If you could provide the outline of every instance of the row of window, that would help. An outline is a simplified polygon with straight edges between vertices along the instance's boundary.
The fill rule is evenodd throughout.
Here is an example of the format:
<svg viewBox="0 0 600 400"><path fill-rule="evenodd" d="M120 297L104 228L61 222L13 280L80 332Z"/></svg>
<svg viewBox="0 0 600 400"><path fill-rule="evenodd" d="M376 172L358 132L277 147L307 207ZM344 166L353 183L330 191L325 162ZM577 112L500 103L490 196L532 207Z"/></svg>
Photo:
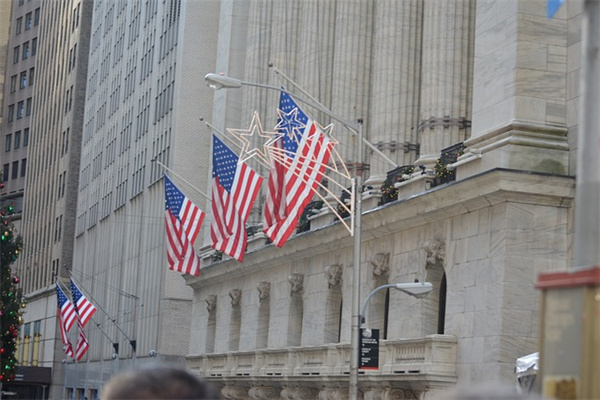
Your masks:
<svg viewBox="0 0 600 400"><path fill-rule="evenodd" d="M25 60L36 55L37 53L38 38L34 38L30 41L27 41L20 45L14 47L13 52L13 62L14 64L18 63L20 59Z"/></svg>
<svg viewBox="0 0 600 400"><path fill-rule="evenodd" d="M8 181L9 177L12 179L17 179L19 176L19 160L12 162L12 169L10 163L4 164L3 169L3 180L4 182ZM21 160L20 176L23 177L25 176L26 172L27 159L25 158ZM12 170L12 175L11 173Z"/></svg>
<svg viewBox="0 0 600 400"><path fill-rule="evenodd" d="M25 128L22 135L20 130L14 132L14 134L7 134L5 138L5 151L8 152L13 148L18 150L21 146L26 147L28 146L29 136L29 128ZM22 138L22 143L20 142Z"/></svg>
<svg viewBox="0 0 600 400"><path fill-rule="evenodd" d="M24 101L19 101L16 106L16 119L20 119L26 116L30 116L32 113L32 99L31 97ZM7 122L11 122L14 120L15 112L15 103L8 106Z"/></svg>
<svg viewBox="0 0 600 400"><path fill-rule="evenodd" d="M23 20L24 22L25 32L33 27L31 26L38 26L40 19L40 8L36 8L34 12L30 12L25 15L25 17L21 17L17 18L15 28L15 34L17 35L21 34L23 27Z"/></svg>
<svg viewBox="0 0 600 400"><path fill-rule="evenodd" d="M28 86L33 86L35 79L35 67L29 68L29 78L27 71L23 71L18 75L13 75L11 78L11 93L16 92L18 85L18 89L24 89Z"/></svg>

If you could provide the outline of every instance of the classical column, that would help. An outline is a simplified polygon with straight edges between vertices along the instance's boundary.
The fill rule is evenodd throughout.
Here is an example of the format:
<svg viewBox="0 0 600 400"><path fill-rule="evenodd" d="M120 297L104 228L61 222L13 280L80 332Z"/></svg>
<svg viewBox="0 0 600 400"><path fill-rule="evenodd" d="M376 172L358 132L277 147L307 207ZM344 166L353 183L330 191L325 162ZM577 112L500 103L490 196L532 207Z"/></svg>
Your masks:
<svg viewBox="0 0 600 400"><path fill-rule="evenodd" d="M365 122L367 127L366 132L368 140L398 165L412 164L417 157L418 143L417 133L419 98L419 85L421 70L421 47L423 2L419 0L375 0L374 18L377 22L374 26L373 53L373 65L372 90L369 117ZM378 189L385 180L387 172L395 167L376 154L371 154L368 158L370 165L370 178L364 183Z"/></svg>
<svg viewBox="0 0 600 400"><path fill-rule="evenodd" d="M473 95L473 121L471 137L465 141L467 152L463 157L465 163L457 169L457 178L461 178L494 168L508 168L568 175L568 150L566 122L567 54L567 19L560 13L552 19L547 19L545 7L538 7L527 0L514 0L499 2L488 0L477 1ZM565 4L562 8L567 9L569 5Z"/></svg>
<svg viewBox="0 0 600 400"><path fill-rule="evenodd" d="M421 84L421 103L417 128L420 139L420 157L415 163L424 165L429 169L433 168L443 148L466 140L470 121L472 76L474 19L475 0L424 0Z"/></svg>

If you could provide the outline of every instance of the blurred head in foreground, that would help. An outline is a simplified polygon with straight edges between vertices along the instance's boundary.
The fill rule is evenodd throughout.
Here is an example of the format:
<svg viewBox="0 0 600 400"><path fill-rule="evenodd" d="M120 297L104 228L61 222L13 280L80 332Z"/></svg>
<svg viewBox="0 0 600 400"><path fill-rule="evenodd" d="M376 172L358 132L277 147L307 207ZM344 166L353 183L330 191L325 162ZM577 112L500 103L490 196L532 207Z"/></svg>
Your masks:
<svg viewBox="0 0 600 400"><path fill-rule="evenodd" d="M126 371L111 378L104 387L101 394L101 399L106 400L169 399L219 400L219 396L209 383L183 369L173 367L155 366L155 367Z"/></svg>

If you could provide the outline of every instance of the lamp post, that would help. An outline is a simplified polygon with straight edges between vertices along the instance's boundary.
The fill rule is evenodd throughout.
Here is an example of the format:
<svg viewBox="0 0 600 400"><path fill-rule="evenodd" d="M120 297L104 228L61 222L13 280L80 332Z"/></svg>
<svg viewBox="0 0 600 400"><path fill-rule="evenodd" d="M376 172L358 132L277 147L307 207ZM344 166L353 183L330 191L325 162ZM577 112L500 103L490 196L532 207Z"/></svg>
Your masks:
<svg viewBox="0 0 600 400"><path fill-rule="evenodd" d="M353 179L354 195L353 218L354 223L351 234L354 238L352 289L351 345L350 373L349 386L349 399L358 400L358 377L360 310L360 268L361 252L362 186L363 160L362 162L363 147L362 118L354 123L345 120L317 102L306 100L279 87L263 84L243 81L220 74L209 73L205 77L208 86L216 90L223 89L236 89L245 86L257 87L287 93L293 96L299 101L327 115L350 129L356 136L356 156L355 175ZM366 144L379 154L383 154L367 140ZM396 166L388 157L384 158Z"/></svg>
<svg viewBox="0 0 600 400"><path fill-rule="evenodd" d="M370 292L368 296L365 299L363 303L361 315L361 324L366 324L367 311L367 307L371 299L375 294L384 289L393 288L412 296L418 298L422 298L428 295L428 293L432 291L433 285L429 282L417 282L413 283L401 283L381 285Z"/></svg>

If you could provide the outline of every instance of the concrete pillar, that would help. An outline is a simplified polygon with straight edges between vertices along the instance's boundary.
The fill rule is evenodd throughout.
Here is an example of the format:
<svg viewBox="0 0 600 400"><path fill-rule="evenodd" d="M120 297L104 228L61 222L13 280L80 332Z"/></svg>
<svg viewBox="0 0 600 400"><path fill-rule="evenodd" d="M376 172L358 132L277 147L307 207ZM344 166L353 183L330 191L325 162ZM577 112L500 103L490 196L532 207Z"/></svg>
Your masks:
<svg viewBox="0 0 600 400"><path fill-rule="evenodd" d="M464 143L468 148L464 158L469 158L469 148L483 155L478 161L465 164L457 169L457 178L461 178L490 169L501 167L561 174L568 173L568 145L566 140L567 34L566 6L562 8L552 20L547 18L546 9L537 2L529 0L514 0L499 2L484 0L478 0L477 5L473 94L473 113L472 136Z"/></svg>
<svg viewBox="0 0 600 400"><path fill-rule="evenodd" d="M417 136L421 51L423 2L419 0L400 1L390 0L375 0L374 19L377 23L374 27L373 54L373 70L378 72L372 76L372 84L370 109L366 132L368 139L380 150L399 165L413 164L417 154ZM385 179L387 172L395 167L374 153L368 157L370 165L370 176L366 184L379 188Z"/></svg>
<svg viewBox="0 0 600 400"><path fill-rule="evenodd" d="M422 67L421 76L421 101L418 130L421 144L420 156L416 163L424 165L432 169L440 155L440 150L467 138L468 126L470 125L472 48L475 2L471 0L425 0L423 15Z"/></svg>

